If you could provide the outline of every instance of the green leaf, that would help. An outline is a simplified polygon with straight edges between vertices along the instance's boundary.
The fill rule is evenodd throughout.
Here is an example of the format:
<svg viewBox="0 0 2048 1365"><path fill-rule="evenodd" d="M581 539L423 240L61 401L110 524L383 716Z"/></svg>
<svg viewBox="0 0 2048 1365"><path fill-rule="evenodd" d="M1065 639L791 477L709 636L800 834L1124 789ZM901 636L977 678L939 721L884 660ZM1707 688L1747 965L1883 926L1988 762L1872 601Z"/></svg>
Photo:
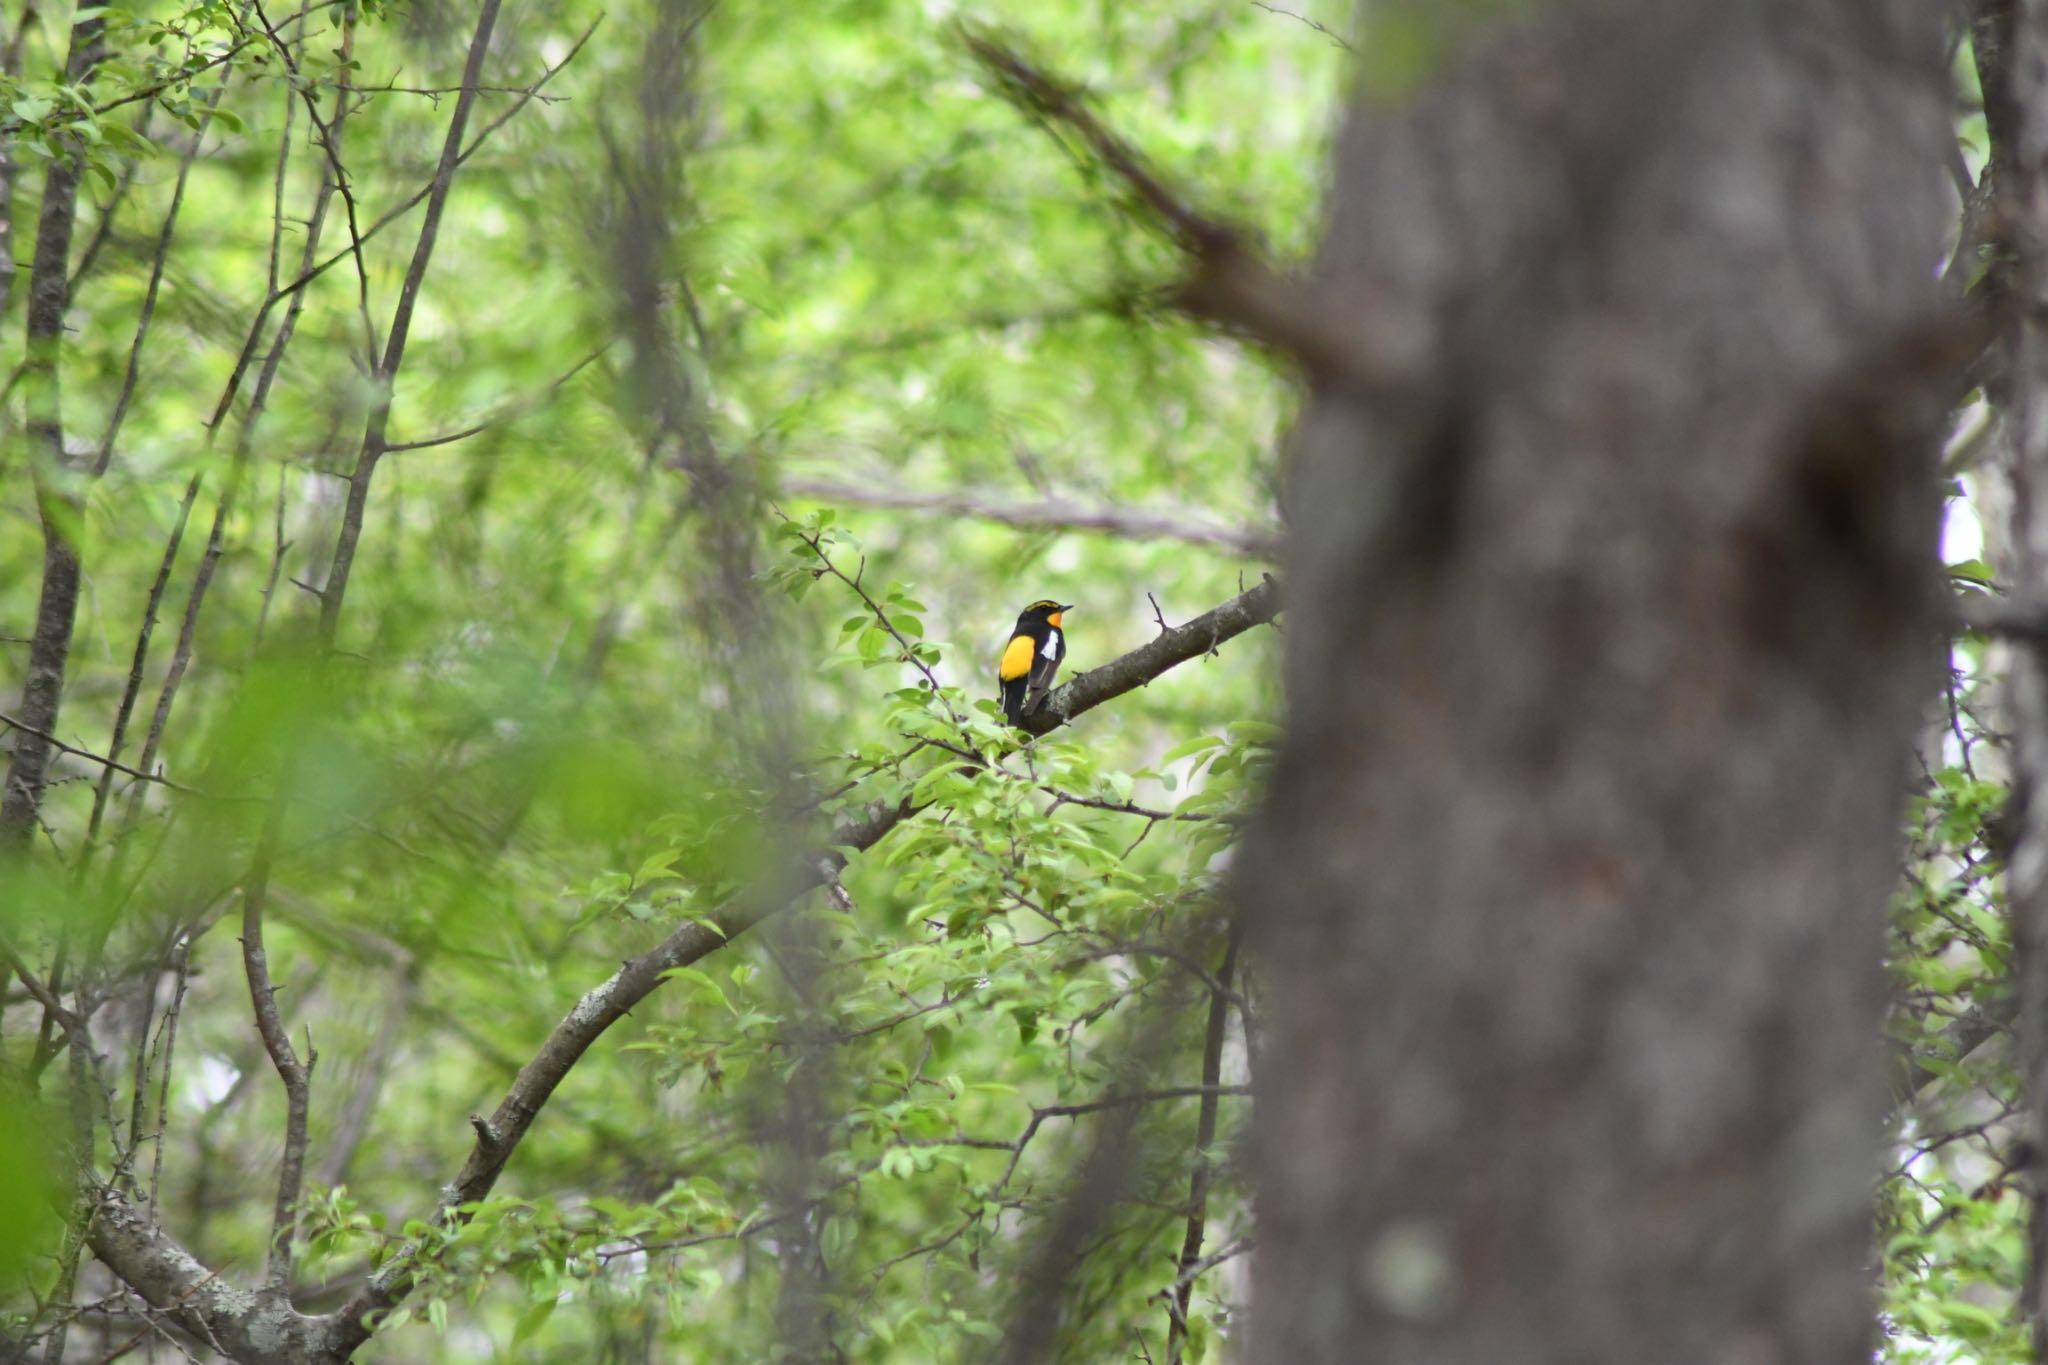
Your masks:
<svg viewBox="0 0 2048 1365"><path fill-rule="evenodd" d="M530 1339L542 1329L554 1313L558 1302L557 1294L551 1288L547 1294L530 1305L521 1313L515 1324L512 1344L517 1345Z"/></svg>
<svg viewBox="0 0 2048 1365"><path fill-rule="evenodd" d="M706 972L699 968L686 966L668 969L663 975L668 978L688 981L697 986L699 991L714 998L732 1014L738 1013L719 984Z"/></svg>
<svg viewBox="0 0 2048 1365"><path fill-rule="evenodd" d="M1158 761L1158 766L1163 767L1184 758L1190 757L1222 746L1227 741L1221 736L1210 734L1203 734L1195 736L1168 750Z"/></svg>
<svg viewBox="0 0 2048 1365"><path fill-rule="evenodd" d="M1975 558L1947 564L1947 572L1952 577L1979 584L1989 586L1995 582L1995 576L1990 565L1981 559Z"/></svg>

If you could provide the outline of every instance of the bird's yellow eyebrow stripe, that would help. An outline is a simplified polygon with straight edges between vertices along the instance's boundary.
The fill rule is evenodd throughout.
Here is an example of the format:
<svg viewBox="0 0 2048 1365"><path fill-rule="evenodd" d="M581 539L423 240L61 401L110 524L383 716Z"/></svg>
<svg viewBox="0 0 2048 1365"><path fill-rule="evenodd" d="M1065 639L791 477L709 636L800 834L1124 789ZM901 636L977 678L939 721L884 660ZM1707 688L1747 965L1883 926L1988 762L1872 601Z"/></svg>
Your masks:
<svg viewBox="0 0 2048 1365"><path fill-rule="evenodd" d="M1029 672L1035 656L1035 643L1029 636L1020 635L1011 639L1003 652L999 665L999 679L1006 681L1025 676Z"/></svg>

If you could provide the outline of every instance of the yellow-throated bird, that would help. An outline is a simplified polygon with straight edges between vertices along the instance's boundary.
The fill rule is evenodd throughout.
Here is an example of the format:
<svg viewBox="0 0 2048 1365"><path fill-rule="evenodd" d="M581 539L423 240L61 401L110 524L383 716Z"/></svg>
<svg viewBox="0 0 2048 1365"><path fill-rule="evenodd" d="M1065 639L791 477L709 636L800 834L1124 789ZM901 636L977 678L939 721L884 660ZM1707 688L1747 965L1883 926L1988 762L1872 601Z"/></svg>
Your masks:
<svg viewBox="0 0 2048 1365"><path fill-rule="evenodd" d="M1043 598L1029 605L1018 618L1017 625L1001 656L998 669L1001 700L1006 717L1015 725L1037 710L1052 687L1054 676L1066 652L1062 627L1063 613L1073 607Z"/></svg>

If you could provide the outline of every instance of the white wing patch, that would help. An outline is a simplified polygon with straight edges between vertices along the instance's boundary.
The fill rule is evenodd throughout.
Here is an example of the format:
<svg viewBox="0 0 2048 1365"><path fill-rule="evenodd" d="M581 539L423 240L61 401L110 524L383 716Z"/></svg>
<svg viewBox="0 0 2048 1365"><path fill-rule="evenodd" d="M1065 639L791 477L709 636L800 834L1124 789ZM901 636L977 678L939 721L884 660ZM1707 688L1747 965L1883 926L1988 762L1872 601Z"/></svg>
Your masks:
<svg viewBox="0 0 2048 1365"><path fill-rule="evenodd" d="M1061 633L1058 628L1049 628L1044 654L1049 657L1058 658L1063 652L1063 642Z"/></svg>

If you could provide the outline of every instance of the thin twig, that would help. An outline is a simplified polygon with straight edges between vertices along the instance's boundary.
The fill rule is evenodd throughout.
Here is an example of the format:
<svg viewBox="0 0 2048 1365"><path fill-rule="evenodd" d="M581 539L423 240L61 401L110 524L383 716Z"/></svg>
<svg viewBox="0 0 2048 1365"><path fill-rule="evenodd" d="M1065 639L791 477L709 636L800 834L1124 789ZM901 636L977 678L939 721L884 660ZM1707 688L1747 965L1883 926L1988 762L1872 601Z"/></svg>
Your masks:
<svg viewBox="0 0 2048 1365"><path fill-rule="evenodd" d="M463 70L462 90L451 116L435 174L430 184L424 217L393 313L383 353L375 369L377 396L371 409L356 463L348 481L348 494L328 576L321 593L320 635L324 645L334 645L342 606L361 533L369 492L377 465L384 454L396 380L403 363L415 308L435 248L442 215L462 158L463 137L502 0L483 0Z"/></svg>
<svg viewBox="0 0 2048 1365"><path fill-rule="evenodd" d="M249 48L271 40L275 36L267 33L242 37L231 46L195 66L182 67L176 75L164 80L143 86L93 107L92 114L98 118L125 106L154 98L174 88L189 85L194 78L231 63L234 58ZM285 23L300 22L309 15L332 8L352 6L356 0L319 0L309 6L303 6L300 11Z"/></svg>
<svg viewBox="0 0 2048 1365"><path fill-rule="evenodd" d="M1138 816L1152 822L1169 821L1204 822L1222 818L1211 813L1166 811L1143 806L1127 801L1113 801L1077 795L1031 777L1022 776L1000 767L990 769L982 756L973 751L936 738L923 737L915 747L938 748L954 755L976 769L993 772L1000 777L1023 783L1054 797L1053 805L1044 813L1051 815L1064 805Z"/></svg>
<svg viewBox="0 0 2048 1365"><path fill-rule="evenodd" d="M1242 936L1242 920L1232 924L1208 1003L1201 1079L1210 1092L1203 1096L1198 1116L1193 1172L1190 1178L1189 1211L1179 1262L1179 1274L1167 1297L1170 1319L1166 1350L1166 1365L1179 1365L1188 1333L1187 1315L1193 1290L1192 1268L1200 1263L1207 1222L1211 1169L1210 1149L1214 1142L1217 1124L1217 1092L1230 1002L1229 990Z"/></svg>
<svg viewBox="0 0 2048 1365"><path fill-rule="evenodd" d="M197 473L188 482L146 603L123 692L118 704L108 746L109 764L118 758L124 746L133 710L144 684L148 655L162 601L202 479ZM84 841L80 853L81 872L89 862L101 827L115 769L105 765L97 783Z"/></svg>
<svg viewBox="0 0 2048 1365"><path fill-rule="evenodd" d="M863 559L860 571L849 577L824 550L824 533L808 534L798 531L798 537L821 563L823 570L843 583L857 595L898 646L899 658L913 666L923 676L933 695L940 702L956 729L964 727L964 720L952 704L932 669L918 653L918 647L899 630L886 611L862 586L865 564ZM785 516L785 521L795 526L794 520Z"/></svg>
<svg viewBox="0 0 2048 1365"><path fill-rule="evenodd" d="M193 935L187 932L180 935L174 955L174 994L164 1019L164 1041L160 1059L152 1165L148 1195L148 1206L153 1217L157 1213L168 1115L168 1097L173 1069L177 1034L190 975L190 963Z"/></svg>
<svg viewBox="0 0 2048 1365"><path fill-rule="evenodd" d="M113 759L64 742L54 734L30 725L19 717L0 711L0 724L29 734L62 752L100 765L105 768L147 782L158 784L170 789L193 795L204 795L197 789L174 781L166 777L130 766Z"/></svg>
<svg viewBox="0 0 2048 1365"><path fill-rule="evenodd" d="M458 165L466 161L499 129L539 95L539 91L574 60L603 20L601 16L585 29L561 60L549 66L512 106L484 125L458 158ZM427 198L435 182L431 180L376 220L362 233L362 240L367 243ZM348 250L342 250L305 269L275 292L279 296L298 293L332 267L348 257Z"/></svg>
<svg viewBox="0 0 2048 1365"><path fill-rule="evenodd" d="M259 610L253 633L252 651L261 648L284 558L292 543L284 538L287 471L281 463L278 472L278 488L273 517L273 544L269 567L261 594Z"/></svg>
<svg viewBox="0 0 2048 1365"><path fill-rule="evenodd" d="M449 433L408 441L390 442L383 447L386 454L432 448L464 440L537 409L578 374L608 351L613 343L607 342L591 352L537 393L507 404L478 423Z"/></svg>
<svg viewBox="0 0 2048 1365"><path fill-rule="evenodd" d="M68 1033L83 1026L81 1020L61 1002L52 986L40 981L26 962L4 938L0 938L0 957L21 981L31 997L43 1007L46 1020L52 1020Z"/></svg>
<svg viewBox="0 0 2048 1365"><path fill-rule="evenodd" d="M294 1048L276 1002L264 938L264 913L270 874L270 854L287 804L281 797L272 802L255 860L243 891L242 942L244 967L259 1036L286 1092L287 1110L283 1147L266 1262L265 1284L272 1292L282 1294L289 1286L294 1258L293 1234L303 1177L309 1109L310 1074L316 1058L310 1047L303 1061Z"/></svg>
<svg viewBox="0 0 2048 1365"><path fill-rule="evenodd" d="M1254 7L1275 15L1291 19L1325 36L1336 45L1348 52L1356 52L1353 44L1328 26L1312 18L1266 3L1262 0L1250 0Z"/></svg>
<svg viewBox="0 0 2048 1365"><path fill-rule="evenodd" d="M263 11L261 0L251 0L253 9L285 65L314 126L316 141L326 158L334 189L342 199L357 283L357 308L364 335L366 360L373 360L376 348L375 330L370 311L368 271L363 252L363 238L353 191L341 151L340 126L345 115L355 30L353 21L344 25L337 80L337 110L332 126L319 115L316 87L313 82L303 79L290 45L284 42Z"/></svg>
<svg viewBox="0 0 2048 1365"><path fill-rule="evenodd" d="M171 199L162 222L151 257L150 270L120 388L90 472L96 477L104 474L110 464L117 439L137 386L142 353L149 333L189 175L226 88L222 83L208 92L203 101L203 113L180 162Z"/></svg>

